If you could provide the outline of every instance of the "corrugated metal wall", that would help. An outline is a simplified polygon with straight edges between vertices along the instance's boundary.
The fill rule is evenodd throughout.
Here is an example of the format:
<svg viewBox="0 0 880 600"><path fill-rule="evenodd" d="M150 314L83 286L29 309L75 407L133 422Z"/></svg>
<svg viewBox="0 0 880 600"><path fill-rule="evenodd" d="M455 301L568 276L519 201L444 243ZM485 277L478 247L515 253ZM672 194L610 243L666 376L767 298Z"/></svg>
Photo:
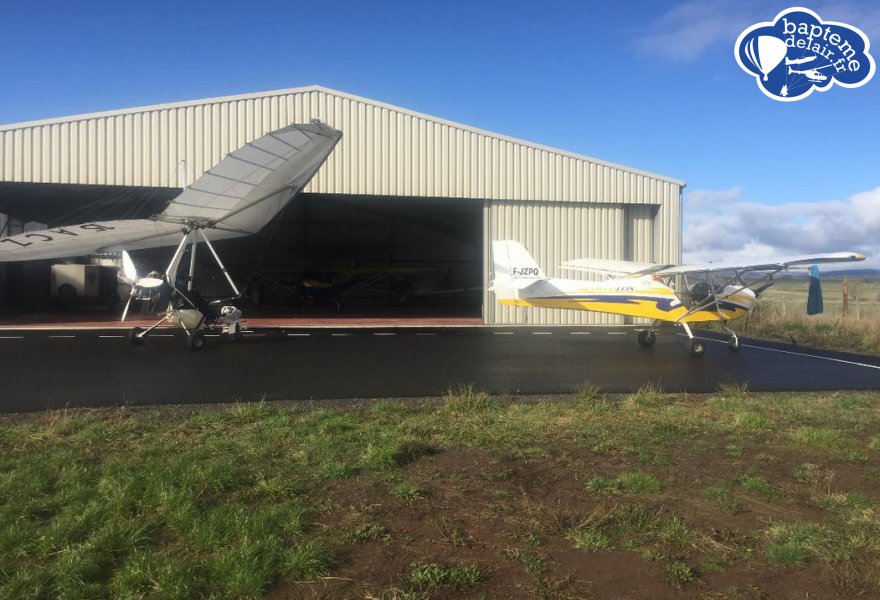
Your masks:
<svg viewBox="0 0 880 600"><path fill-rule="evenodd" d="M516 238L532 248L551 274L562 259L581 257L624 258L626 235L624 205L650 206L653 217L653 243L655 261L680 261L680 198L683 182L487 132L349 94L314 86L303 88L139 108L0 127L0 181L178 187L189 184L229 152L264 133L294 122L306 122L315 117L344 132L341 142L306 190L315 193L466 198L487 201L484 245L486 262L490 239ZM539 311L533 322L609 322L607 317L594 317L562 311ZM508 322L518 317L497 308L492 300L484 309L487 322Z"/></svg>
<svg viewBox="0 0 880 600"><path fill-rule="evenodd" d="M583 257L599 257L623 261L625 253L625 206L612 204L491 202L485 211L487 222L486 232L489 240L514 239L524 245L549 277L589 278L558 268L563 261ZM493 293L486 291L484 301L484 318L487 323L501 324L623 324L622 317L579 311L501 306L495 300Z"/></svg>
<svg viewBox="0 0 880 600"><path fill-rule="evenodd" d="M317 87L150 107L0 127L0 181L181 187L194 180L229 152L264 133L293 122L305 122L315 117L344 132L343 140L306 191L325 193L491 199L660 204L671 188L678 189L680 182L501 136L355 96Z"/></svg>
<svg viewBox="0 0 880 600"><path fill-rule="evenodd" d="M626 223L625 260L641 262L654 262L654 215L657 207L649 206L638 206L630 205L625 208Z"/></svg>

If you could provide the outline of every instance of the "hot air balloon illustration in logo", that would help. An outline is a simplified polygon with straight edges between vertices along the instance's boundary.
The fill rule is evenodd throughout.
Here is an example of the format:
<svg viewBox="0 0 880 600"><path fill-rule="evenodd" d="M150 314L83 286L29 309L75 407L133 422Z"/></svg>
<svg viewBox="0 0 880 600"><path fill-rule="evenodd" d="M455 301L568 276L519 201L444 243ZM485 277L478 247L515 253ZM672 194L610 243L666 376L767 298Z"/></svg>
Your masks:
<svg viewBox="0 0 880 600"><path fill-rule="evenodd" d="M745 46L745 53L748 59L763 75L763 80L767 82L769 73L775 69L785 59L787 52L787 46L783 40L772 36L763 35L750 39Z"/></svg>
<svg viewBox="0 0 880 600"><path fill-rule="evenodd" d="M807 98L813 91L826 92L835 87L858 88L871 81L877 67L870 51L870 40L859 28L842 22L824 20L814 12L804 7L795 7L780 11L773 20L752 25L741 33L734 46L734 56L741 69L754 78L761 92L768 97L783 102L792 102Z"/></svg>

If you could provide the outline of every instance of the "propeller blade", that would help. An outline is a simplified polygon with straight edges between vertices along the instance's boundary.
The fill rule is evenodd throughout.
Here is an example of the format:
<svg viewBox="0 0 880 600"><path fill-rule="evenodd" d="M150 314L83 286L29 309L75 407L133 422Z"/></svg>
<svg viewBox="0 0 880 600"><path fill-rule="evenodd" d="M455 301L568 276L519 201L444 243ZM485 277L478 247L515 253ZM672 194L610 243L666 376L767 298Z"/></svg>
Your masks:
<svg viewBox="0 0 880 600"><path fill-rule="evenodd" d="M123 250L122 254L123 272L131 285L136 285L137 279L137 273L136 268L128 252Z"/></svg>
<svg viewBox="0 0 880 600"><path fill-rule="evenodd" d="M121 321L124 322L126 318L132 299L135 293L135 288L132 286L132 290L126 303L121 317Z"/></svg>

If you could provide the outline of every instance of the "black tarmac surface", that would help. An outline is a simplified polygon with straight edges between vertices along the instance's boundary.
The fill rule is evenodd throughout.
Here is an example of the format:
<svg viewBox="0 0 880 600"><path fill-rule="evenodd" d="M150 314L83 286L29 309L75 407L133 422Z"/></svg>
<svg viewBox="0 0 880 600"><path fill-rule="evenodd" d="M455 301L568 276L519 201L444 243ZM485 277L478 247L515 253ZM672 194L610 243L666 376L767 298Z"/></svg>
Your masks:
<svg viewBox="0 0 880 600"><path fill-rule="evenodd" d="M639 348L634 328L444 328L348 329L323 328L263 330L247 333L240 342L223 342L213 336L202 351L189 350L184 333L161 329L141 347L130 346L122 330L0 330L0 370L2 374L0 412L31 411L70 406L226 402L237 401L439 396L451 386L471 383L490 392L524 394L569 393L588 380L607 392L627 392L653 381L668 391L711 392L721 383L746 383L751 391L855 389L880 389L880 357L839 353L744 339L740 353L730 353L722 336L700 333L708 342L704 357L689 358L680 331L660 329L654 349Z"/></svg>

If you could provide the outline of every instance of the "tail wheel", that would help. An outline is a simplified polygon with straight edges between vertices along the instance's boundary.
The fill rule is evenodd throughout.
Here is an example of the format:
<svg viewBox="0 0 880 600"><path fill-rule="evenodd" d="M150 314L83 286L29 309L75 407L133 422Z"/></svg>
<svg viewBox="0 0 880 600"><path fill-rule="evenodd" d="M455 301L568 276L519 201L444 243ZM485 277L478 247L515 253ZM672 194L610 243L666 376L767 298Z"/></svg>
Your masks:
<svg viewBox="0 0 880 600"><path fill-rule="evenodd" d="M641 330L638 335L638 342L641 346L645 348L649 348L653 347L656 341L656 335L654 331L650 330Z"/></svg>
<svg viewBox="0 0 880 600"><path fill-rule="evenodd" d="M142 334L144 330L139 327L135 327L128 331L127 337L128 341L131 345L137 346L144 345L146 338Z"/></svg>
<svg viewBox="0 0 880 600"><path fill-rule="evenodd" d="M732 337L728 342L728 347L730 351L735 353L739 351L741 347L741 343L737 337Z"/></svg>
<svg viewBox="0 0 880 600"><path fill-rule="evenodd" d="M688 351L692 357L699 357L703 355L705 351L705 347L704 343L700 340L694 338L688 341Z"/></svg>
<svg viewBox="0 0 880 600"><path fill-rule="evenodd" d="M193 351L197 351L202 349L205 345L206 337L201 333L194 333L189 336L188 341L188 345Z"/></svg>

